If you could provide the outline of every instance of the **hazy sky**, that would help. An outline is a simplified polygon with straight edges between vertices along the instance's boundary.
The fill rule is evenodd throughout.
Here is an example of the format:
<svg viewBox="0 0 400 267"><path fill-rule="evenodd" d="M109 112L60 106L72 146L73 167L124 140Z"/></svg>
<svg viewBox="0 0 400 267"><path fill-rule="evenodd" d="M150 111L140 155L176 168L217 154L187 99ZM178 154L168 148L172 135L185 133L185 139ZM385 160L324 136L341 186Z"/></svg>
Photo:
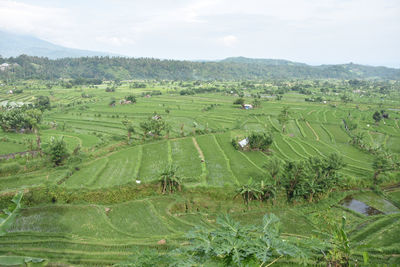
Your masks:
<svg viewBox="0 0 400 267"><path fill-rule="evenodd" d="M68 47L112 52L135 57L147 57L181 59L220 59L231 56L241 56L263 58L280 58L313 64L354 62L364 64L400 67L400 0L243 0L141 0L95 0L28 0L18 1L0 0L0 30L4 30L31 35Z"/></svg>

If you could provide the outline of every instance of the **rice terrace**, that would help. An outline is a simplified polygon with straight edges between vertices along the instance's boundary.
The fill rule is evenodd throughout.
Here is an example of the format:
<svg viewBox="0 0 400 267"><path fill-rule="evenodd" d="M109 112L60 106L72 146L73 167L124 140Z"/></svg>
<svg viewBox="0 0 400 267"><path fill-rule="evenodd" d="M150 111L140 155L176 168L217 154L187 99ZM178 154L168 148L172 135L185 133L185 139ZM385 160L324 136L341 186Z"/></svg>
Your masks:
<svg viewBox="0 0 400 267"><path fill-rule="evenodd" d="M1 97L2 108L1 155L1 207L8 207L13 197L20 192L22 205L7 228L2 225L0 244L1 260L15 264L28 258L38 259L36 265L108 265L140 262L146 256L156 255L166 263L178 259L176 249L191 248L196 253L187 234L201 226L204 231L223 231L217 227L230 223L236 228L262 224L264 214L274 214L280 221L280 238L291 240L294 247L271 249L265 260L271 261L280 256L279 264L292 265L303 263L322 264L336 255L323 255L322 250L344 253L329 234L346 218L344 230L351 245L351 257L362 263L367 254L369 263L399 264L399 177L397 156L400 151L399 104L399 81L381 82L357 80L322 80L198 81L142 80L98 81L67 79L56 82L30 79L10 81L2 85ZM17 110L27 112L38 109L43 118L31 127L8 124L8 114ZM240 246L240 236L233 236L239 240L219 240L223 246ZM205 259L206 264L219 264L216 256ZM220 221L221 214L229 215L229 221ZM235 255L225 252L235 266ZM206 244L193 242L199 251ZM245 252L241 251L240 261L245 261ZM254 265L259 256L252 255ZM21 155L25 151L36 151Z"/></svg>
<svg viewBox="0 0 400 267"><path fill-rule="evenodd" d="M0 0L0 266L68 267L73 266L154 267L227 267L318 266L335 267L400 266L400 43L399 26L400 2L393 0L335 0L327 1L281 0L102 1Z"/></svg>

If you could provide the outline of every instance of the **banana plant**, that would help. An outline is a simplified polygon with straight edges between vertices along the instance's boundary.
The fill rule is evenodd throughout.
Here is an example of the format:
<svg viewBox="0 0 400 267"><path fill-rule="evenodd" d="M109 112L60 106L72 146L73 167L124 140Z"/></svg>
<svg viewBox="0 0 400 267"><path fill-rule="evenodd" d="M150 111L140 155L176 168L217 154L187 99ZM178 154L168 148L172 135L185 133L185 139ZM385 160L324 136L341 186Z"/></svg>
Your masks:
<svg viewBox="0 0 400 267"><path fill-rule="evenodd" d="M243 198L244 202L246 205L247 209L249 209L249 202L255 200L259 199L262 192L259 188L257 184L254 183L252 178L249 178L248 183L241 186L236 190L237 194L234 196L236 197L239 195Z"/></svg>
<svg viewBox="0 0 400 267"><path fill-rule="evenodd" d="M162 194L169 193L173 193L177 191L181 191L182 181L182 180L178 175L177 177L177 172L178 168L174 165L169 164L160 174L159 182L161 183L162 190Z"/></svg>
<svg viewBox="0 0 400 267"><path fill-rule="evenodd" d="M18 212L21 207L21 201L23 196L23 192L18 192L13 198L11 201L11 205L7 208L3 209L3 213L1 214L0 215L0 236L2 236L6 234L8 229L10 228L15 220L16 216Z"/></svg>

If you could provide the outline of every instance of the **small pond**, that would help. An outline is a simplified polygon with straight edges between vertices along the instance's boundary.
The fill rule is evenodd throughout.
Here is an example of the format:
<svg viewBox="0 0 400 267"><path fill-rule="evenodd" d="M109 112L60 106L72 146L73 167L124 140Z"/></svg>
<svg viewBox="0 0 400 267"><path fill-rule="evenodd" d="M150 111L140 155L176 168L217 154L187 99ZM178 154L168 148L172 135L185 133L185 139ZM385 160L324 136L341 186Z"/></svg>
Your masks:
<svg viewBox="0 0 400 267"><path fill-rule="evenodd" d="M342 205L345 207L354 211L368 216L375 215L383 214L384 213L377 209L368 205L361 201L355 199L351 196L347 196L342 202Z"/></svg>

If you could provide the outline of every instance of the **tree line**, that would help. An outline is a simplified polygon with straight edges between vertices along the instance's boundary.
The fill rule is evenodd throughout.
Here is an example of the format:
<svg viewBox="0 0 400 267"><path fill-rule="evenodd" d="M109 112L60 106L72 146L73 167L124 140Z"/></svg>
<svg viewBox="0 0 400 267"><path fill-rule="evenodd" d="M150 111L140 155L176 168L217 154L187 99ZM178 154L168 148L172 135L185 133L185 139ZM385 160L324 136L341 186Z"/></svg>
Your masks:
<svg viewBox="0 0 400 267"><path fill-rule="evenodd" d="M324 79L328 78L347 79L362 79L376 77L384 79L400 80L400 70L382 67L373 67L353 64L313 66L299 64L295 65L271 65L254 62L254 63L224 61L208 62L199 62L172 60L163 60L151 58L102 57L65 58L53 60L47 58L23 55L16 57L0 58L0 63L13 63L13 67L0 72L0 79L6 80L19 79L31 79L54 80L61 78L70 78L75 79L80 83L86 83L86 79L92 79L92 81L107 80L151 79L170 80L235 80L246 79L250 80L261 79L288 79L292 78L307 79Z"/></svg>

